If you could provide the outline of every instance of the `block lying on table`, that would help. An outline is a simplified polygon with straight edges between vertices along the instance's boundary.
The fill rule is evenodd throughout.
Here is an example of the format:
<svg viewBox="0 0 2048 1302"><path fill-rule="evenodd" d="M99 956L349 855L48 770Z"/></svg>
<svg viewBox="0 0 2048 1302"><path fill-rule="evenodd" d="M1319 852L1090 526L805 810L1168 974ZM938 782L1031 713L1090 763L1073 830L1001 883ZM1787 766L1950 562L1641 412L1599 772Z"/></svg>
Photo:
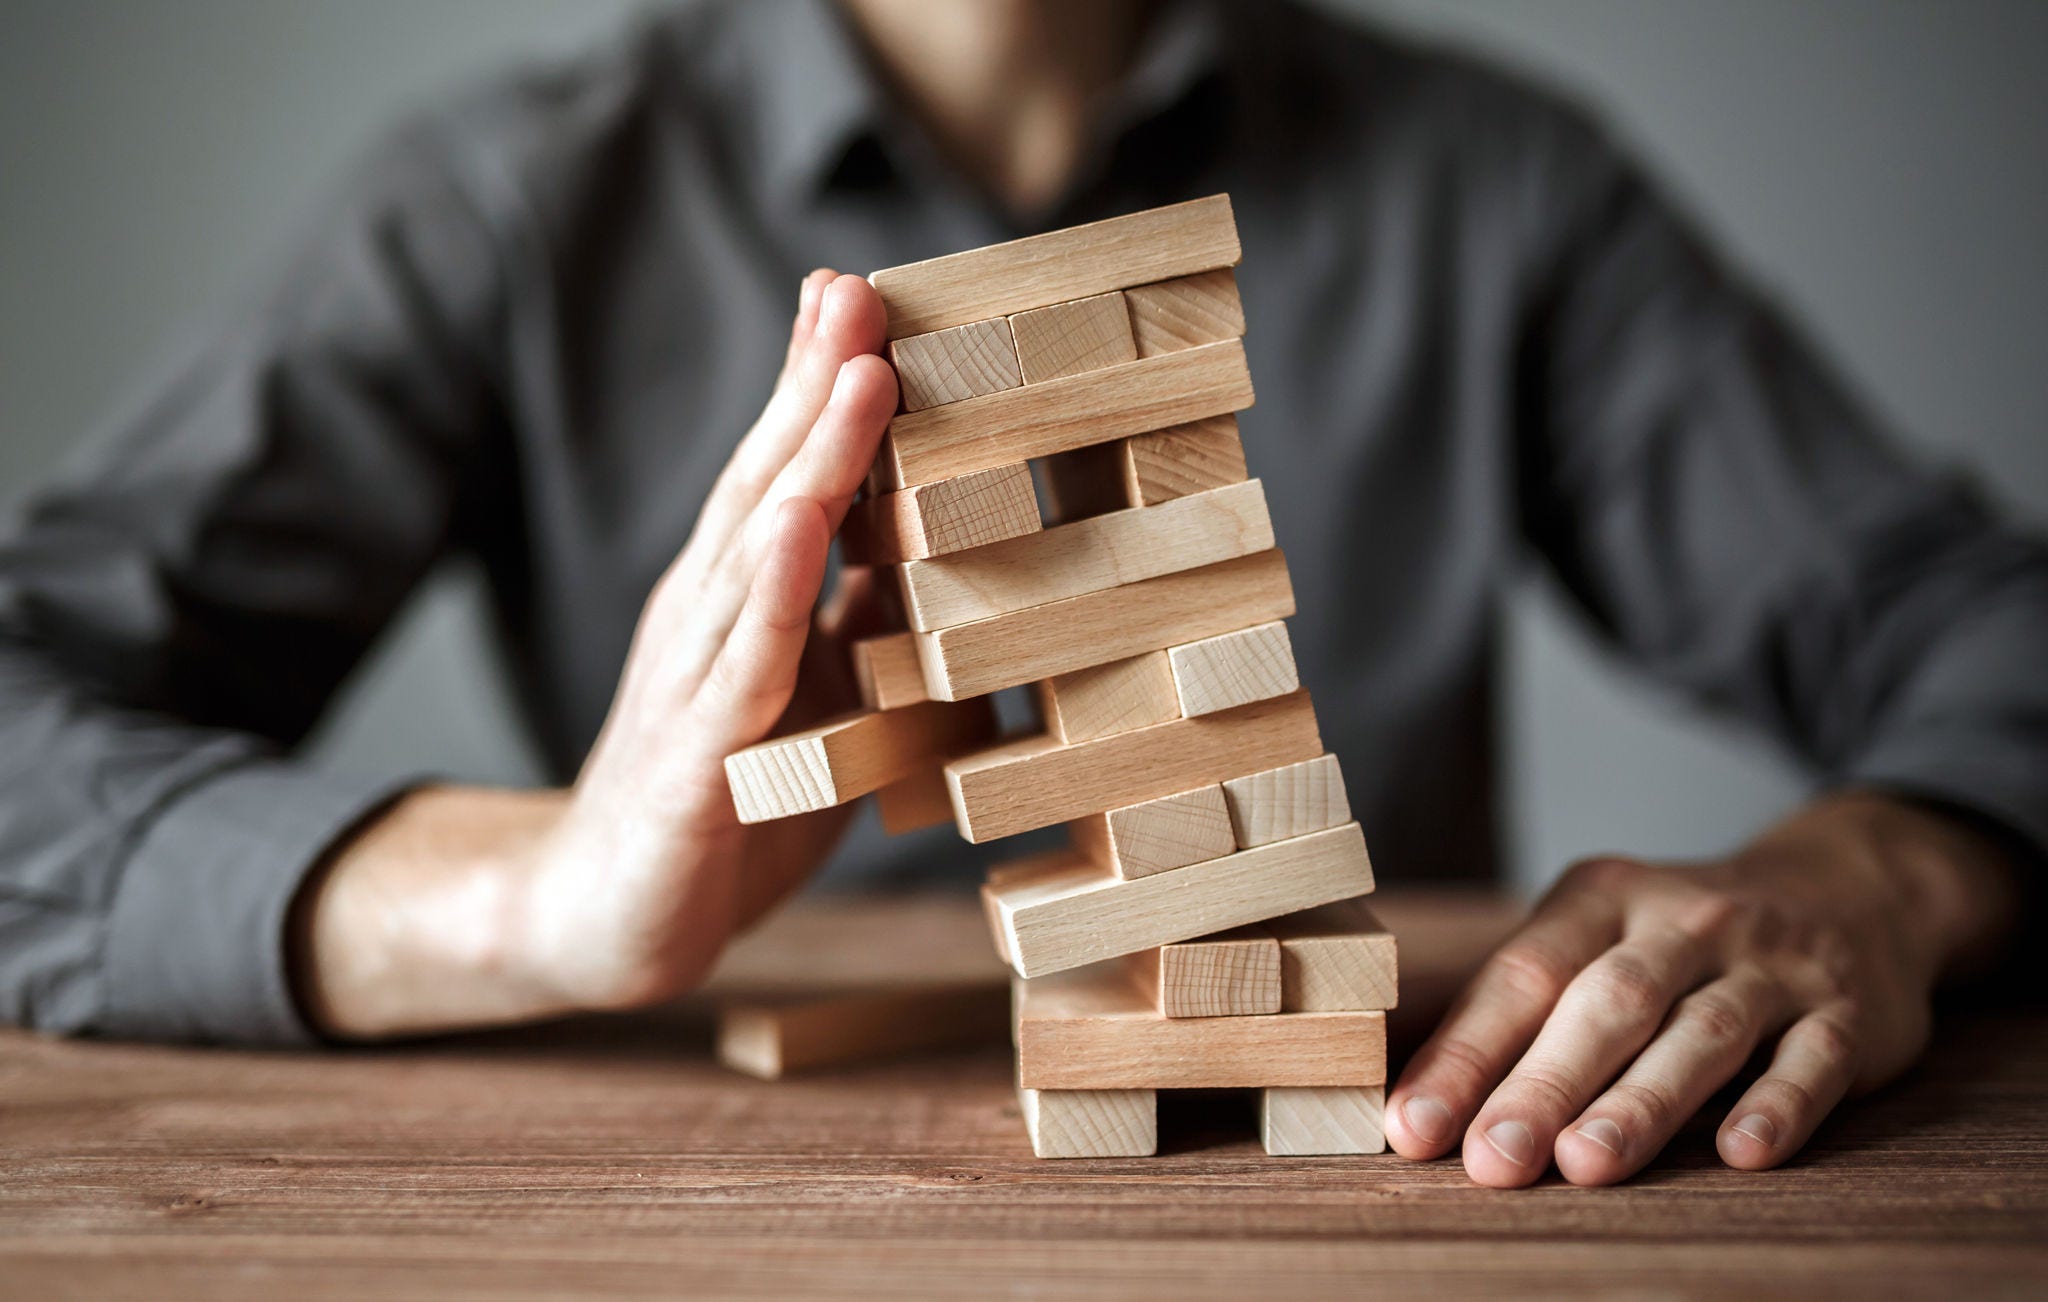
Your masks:
<svg viewBox="0 0 2048 1302"><path fill-rule="evenodd" d="M1384 1128L1385 1086L1378 1085L1343 1087L1269 1087L1262 1090L1260 1131L1264 1152L1274 1156L1377 1154L1386 1151Z"/></svg>
<svg viewBox="0 0 2048 1302"><path fill-rule="evenodd" d="M1225 781L1222 785L1237 841L1241 849L1294 837L1352 820L1339 762L1333 754Z"/></svg>
<svg viewBox="0 0 2048 1302"><path fill-rule="evenodd" d="M994 717L986 702L955 703L930 701L897 709L851 713L800 732L757 744L725 758L725 768L740 822L757 823L843 804L935 764L993 735Z"/></svg>
<svg viewBox="0 0 2048 1302"><path fill-rule="evenodd" d="M1155 1090L1042 1090L1019 1087L1020 1105L1035 1157L1044 1158L1096 1158L1152 1156L1157 1150L1157 1116Z"/></svg>
<svg viewBox="0 0 2048 1302"><path fill-rule="evenodd" d="M1168 648L1182 715L1197 716L1285 694L1300 686L1288 631L1284 622L1276 620Z"/></svg>
<svg viewBox="0 0 2048 1302"><path fill-rule="evenodd" d="M1396 1007L1398 966L1396 941L1360 899L1346 899L1268 921L1263 928L1278 941L1281 959L1283 1008L1288 1011L1385 1010Z"/></svg>
<svg viewBox="0 0 2048 1302"><path fill-rule="evenodd" d="M1028 465L1016 463L914 488L868 497L850 507L841 535L842 550L849 564L892 564L964 551L1038 532L1043 526Z"/></svg>
<svg viewBox="0 0 2048 1302"><path fill-rule="evenodd" d="M1010 993L1000 981L886 988L728 1004L719 1011L716 1048L719 1060L732 1069L764 1079L777 1079L790 1072L875 1060L928 1049L983 1042L999 1043L1009 1014Z"/></svg>
<svg viewBox="0 0 2048 1302"><path fill-rule="evenodd" d="M1164 651L1154 651L1038 681L1036 688L1047 735L1069 745L1182 718L1171 666Z"/></svg>
<svg viewBox="0 0 2048 1302"><path fill-rule="evenodd" d="M1257 927L1247 927L1209 937L1171 944L1125 956L1132 981L1155 1009L1164 1017L1213 1017L1273 1014L1282 1011L1281 951L1277 941Z"/></svg>
<svg viewBox="0 0 2048 1302"><path fill-rule="evenodd" d="M1220 787L1213 784L1083 817L1069 824L1073 844L1093 862L1128 880L1221 857L1237 849Z"/></svg>

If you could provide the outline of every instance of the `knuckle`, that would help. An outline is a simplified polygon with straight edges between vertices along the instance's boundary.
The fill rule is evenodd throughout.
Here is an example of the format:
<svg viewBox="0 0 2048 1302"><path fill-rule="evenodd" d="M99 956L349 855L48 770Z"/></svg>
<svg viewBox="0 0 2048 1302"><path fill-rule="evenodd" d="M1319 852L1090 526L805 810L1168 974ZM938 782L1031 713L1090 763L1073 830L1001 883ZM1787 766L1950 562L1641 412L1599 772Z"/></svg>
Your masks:
<svg viewBox="0 0 2048 1302"><path fill-rule="evenodd" d="M1840 1015L1823 1013L1812 1015L1800 1022L1792 1033L1797 1036L1802 1049L1829 1063L1846 1065L1855 1061L1860 1045L1859 1038L1847 1018Z"/></svg>
<svg viewBox="0 0 2048 1302"><path fill-rule="evenodd" d="M1627 1115L1636 1124L1624 1128L1634 1133L1644 1133L1657 1130L1671 1123L1677 1112L1676 1104L1667 1092L1655 1085L1639 1081L1622 1080L1615 1083L1604 1097L1603 1104Z"/></svg>
<svg viewBox="0 0 2048 1302"><path fill-rule="evenodd" d="M1499 950L1492 961L1495 975L1515 995L1529 1001L1547 1006L1555 1003L1575 975L1571 965L1552 951L1530 942L1513 942Z"/></svg>
<svg viewBox="0 0 2048 1302"><path fill-rule="evenodd" d="M1690 1034L1716 1047L1725 1048L1746 1043L1751 1035L1753 1024L1749 1010L1734 999L1724 994L1708 991L1689 996L1681 1006L1679 1020Z"/></svg>
<svg viewBox="0 0 2048 1302"><path fill-rule="evenodd" d="M1610 856L1600 856L1578 861L1570 865L1560 878L1560 886L1569 890L1606 893L1622 890L1638 879L1645 867L1637 861Z"/></svg>
<svg viewBox="0 0 2048 1302"><path fill-rule="evenodd" d="M1552 1064L1525 1064L1516 1070L1503 1092L1519 1094L1532 1100L1541 1111L1561 1117L1568 1117L1582 1106L1582 1092L1579 1082L1563 1069Z"/></svg>
<svg viewBox="0 0 2048 1302"><path fill-rule="evenodd" d="M1590 1004L1631 1022L1661 1017L1668 1003L1659 974L1642 957L1619 949L1612 952L1582 974L1582 997Z"/></svg>
<svg viewBox="0 0 2048 1302"><path fill-rule="evenodd" d="M1498 1070L1492 1056L1470 1041L1458 1036L1446 1036L1433 1043L1425 1070L1432 1072L1446 1071L1459 1078L1462 1085L1471 1090L1482 1090L1494 1084Z"/></svg>

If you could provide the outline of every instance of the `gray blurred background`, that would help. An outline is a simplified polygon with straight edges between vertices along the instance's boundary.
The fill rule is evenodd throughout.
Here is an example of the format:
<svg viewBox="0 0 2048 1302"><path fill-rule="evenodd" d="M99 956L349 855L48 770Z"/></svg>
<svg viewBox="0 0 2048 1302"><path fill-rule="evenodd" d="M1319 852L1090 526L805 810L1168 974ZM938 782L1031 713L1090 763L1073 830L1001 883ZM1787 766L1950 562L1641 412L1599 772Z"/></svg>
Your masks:
<svg viewBox="0 0 2048 1302"><path fill-rule="evenodd" d="M1340 6L1483 51L1574 90L1600 107L1733 254L1785 300L1903 437L1931 458L1973 470L1999 499L2037 525L2048 518L2048 102L2038 81L2048 49L2048 4L2026 0L1383 0ZM10 495L61 459L132 386L170 337L245 289L337 172L386 122L456 80L591 40L639 6L627 0L0 0L0 493ZM1686 713L1604 661L1539 582L1517 597L1508 660L1512 820L1519 880L1537 885L1572 857L1600 849L1686 855L1724 848L1799 797L1798 775L1753 740ZM481 636L480 606L465 575L435 581L351 689L317 743L318 762L360 771L436 770L480 780L518 781L533 772Z"/></svg>

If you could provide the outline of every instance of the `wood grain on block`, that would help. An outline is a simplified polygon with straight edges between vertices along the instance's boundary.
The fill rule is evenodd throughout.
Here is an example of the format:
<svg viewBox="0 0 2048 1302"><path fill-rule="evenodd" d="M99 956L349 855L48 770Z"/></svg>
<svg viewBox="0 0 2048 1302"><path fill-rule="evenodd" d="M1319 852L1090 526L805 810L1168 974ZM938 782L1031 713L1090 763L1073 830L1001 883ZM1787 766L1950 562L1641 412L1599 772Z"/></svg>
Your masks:
<svg viewBox="0 0 2048 1302"><path fill-rule="evenodd" d="M1270 920L1265 929L1277 939L1281 954L1283 1008L1289 1011L1389 1010L1397 1006L1398 958L1396 941L1359 899L1348 899Z"/></svg>
<svg viewBox="0 0 2048 1302"><path fill-rule="evenodd" d="M906 563L898 572L905 610L912 628L927 633L1272 549L1273 531L1261 482L1252 480L1188 496L1151 508L1114 511L957 554Z"/></svg>
<svg viewBox="0 0 2048 1302"><path fill-rule="evenodd" d="M1183 719L1066 746L1047 736L1021 737L949 761L945 772L960 834L976 844L1078 818L1107 807L1118 808L1216 782L1247 767L1269 767L1317 754L1323 750L1309 693L1302 692L1197 719Z"/></svg>
<svg viewBox="0 0 2048 1302"><path fill-rule="evenodd" d="M1157 1116L1155 1090L1041 1090L1019 1087L1020 1107L1035 1157L1049 1159L1135 1157L1151 1156L1157 1152Z"/></svg>
<svg viewBox="0 0 2048 1302"><path fill-rule="evenodd" d="M1213 196L874 272L869 278L887 308L889 338L898 338L1238 263L1241 251L1228 196Z"/></svg>
<svg viewBox="0 0 2048 1302"><path fill-rule="evenodd" d="M1381 1085L1386 1079L1385 1014L1374 1012L1282 1014L1203 1018L1164 1018L1117 963L1015 982L1017 1050L1020 1083L1039 1089L1209 1088Z"/></svg>
<svg viewBox="0 0 2048 1302"><path fill-rule="evenodd" d="M1009 319L1023 384L1033 384L1137 360L1131 323L1122 293L1113 291L1011 315Z"/></svg>
<svg viewBox="0 0 2048 1302"><path fill-rule="evenodd" d="M1188 571L1173 573L917 635L927 690L935 699L965 699L1291 615L1295 604L1285 561L1278 549L1269 550Z"/></svg>
<svg viewBox="0 0 2048 1302"><path fill-rule="evenodd" d="M1288 693L1299 688L1299 678L1286 625L1277 620L1168 648L1182 713L1189 716L1205 714Z"/></svg>
<svg viewBox="0 0 2048 1302"><path fill-rule="evenodd" d="M1146 357L1242 336L1245 332L1245 319L1233 270L1223 268L1129 289L1128 314L1137 356Z"/></svg>
<svg viewBox="0 0 2048 1302"><path fill-rule="evenodd" d="M1036 691L1048 734L1063 743L1075 743L1181 718L1179 699L1168 660L1164 651L1154 651L1038 681Z"/></svg>
<svg viewBox="0 0 2048 1302"><path fill-rule="evenodd" d="M739 751L726 758L725 766L737 813L742 823L757 823L842 804L906 776L990 735L991 711L929 701L895 710L858 712Z"/></svg>
<svg viewBox="0 0 2048 1302"><path fill-rule="evenodd" d="M1247 478L1247 466L1236 415L1216 416L1130 437L1119 443L1124 458L1125 496L1132 506L1148 506L1227 485L1241 483Z"/></svg>
<svg viewBox="0 0 2048 1302"><path fill-rule="evenodd" d="M1073 843L1094 862L1129 880L1221 857L1236 849L1220 787L1213 784L1083 817L1069 824Z"/></svg>
<svg viewBox="0 0 2048 1302"><path fill-rule="evenodd" d="M866 498L850 507L841 535L842 549L849 564L891 564L960 552L1040 531L1041 518L1028 464L1019 462L932 484Z"/></svg>
<svg viewBox="0 0 2048 1302"><path fill-rule="evenodd" d="M1352 821L1340 765L1335 755L1325 755L1307 761L1227 780L1222 785L1238 846L1242 849L1290 838Z"/></svg>
<svg viewBox="0 0 2048 1302"><path fill-rule="evenodd" d="M1219 935L1168 945L1127 956L1125 960L1135 984L1163 1017L1204 1017L1273 1014L1282 1010L1279 942L1255 928L1242 928Z"/></svg>
<svg viewBox="0 0 2048 1302"><path fill-rule="evenodd" d="M772 1081L789 1072L867 1061L952 1045L999 1042L1009 1018L1011 992L1001 981L923 986L915 985L731 1003L719 1009L716 1047L719 1060L732 1069Z"/></svg>
<svg viewBox="0 0 2048 1302"><path fill-rule="evenodd" d="M953 817L950 796L942 766L933 764L878 789L875 795L877 809L884 831L890 835L899 835L922 828L952 823Z"/></svg>
<svg viewBox="0 0 2048 1302"><path fill-rule="evenodd" d="M1009 322L1000 316L955 327L899 339L889 345L890 361L897 372L903 409L914 411L1014 388L1023 382Z"/></svg>
<svg viewBox="0 0 2048 1302"><path fill-rule="evenodd" d="M1267 1087L1261 1091L1260 1129L1263 1151L1272 1156L1379 1154L1386 1150L1384 1129L1385 1085L1314 1087Z"/></svg>
<svg viewBox="0 0 2048 1302"><path fill-rule="evenodd" d="M1354 824L1133 881L1120 879L1074 852L1039 855L1010 873L993 876L983 889L999 950L1020 976L1035 977L1221 931L1370 891L1373 876L1360 830Z"/></svg>
<svg viewBox="0 0 2048 1302"><path fill-rule="evenodd" d="M855 680L863 706L870 710L886 710L929 700L918 659L916 634L903 632L855 640L851 645L850 652Z"/></svg>
<svg viewBox="0 0 2048 1302"><path fill-rule="evenodd" d="M1058 525L1139 505L1129 497L1123 440L1094 444L1053 455L1039 461L1046 502L1045 508L1046 524Z"/></svg>
<svg viewBox="0 0 2048 1302"><path fill-rule="evenodd" d="M890 488L910 487L1251 407L1254 394L1241 342L1233 340L1131 362L900 415L892 419L878 460Z"/></svg>

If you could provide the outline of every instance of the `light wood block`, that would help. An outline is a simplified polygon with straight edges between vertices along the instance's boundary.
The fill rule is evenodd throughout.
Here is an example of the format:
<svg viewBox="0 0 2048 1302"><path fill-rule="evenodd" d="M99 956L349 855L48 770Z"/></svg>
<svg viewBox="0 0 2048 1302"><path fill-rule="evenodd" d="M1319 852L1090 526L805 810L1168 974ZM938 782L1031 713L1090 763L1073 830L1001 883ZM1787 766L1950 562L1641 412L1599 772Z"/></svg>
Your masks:
<svg viewBox="0 0 2048 1302"><path fill-rule="evenodd" d="M858 712L736 752L724 761L739 821L758 823L842 804L925 768L990 735L991 715L987 707L963 709L944 702L927 702L894 710Z"/></svg>
<svg viewBox="0 0 2048 1302"><path fill-rule="evenodd" d="M1037 693L1048 734L1063 743L1077 743L1181 718L1179 700L1169 661L1163 651L1155 651L1045 679L1037 683Z"/></svg>
<svg viewBox="0 0 2048 1302"><path fill-rule="evenodd" d="M1020 1106L1035 1157L1048 1159L1138 1157L1153 1156L1157 1150L1157 1116L1155 1090L1042 1090L1019 1087Z"/></svg>
<svg viewBox="0 0 2048 1302"><path fill-rule="evenodd" d="M1351 813L1339 762L1333 754L1229 780L1222 784L1238 846L1246 848L1294 837L1351 821Z"/></svg>
<svg viewBox="0 0 2048 1302"><path fill-rule="evenodd" d="M889 488L910 487L1251 407L1254 394L1241 341L1232 340L1099 369L901 415L892 420L878 460Z"/></svg>
<svg viewBox="0 0 2048 1302"><path fill-rule="evenodd" d="M1237 849L1219 785L1206 785L1183 792L1082 817L1070 824L1073 843L1092 861L1129 880L1221 857Z"/></svg>
<svg viewBox="0 0 2048 1302"><path fill-rule="evenodd" d="M1001 316L893 341L889 346L890 362L897 372L903 410L915 411L1017 387L1023 382L1009 322Z"/></svg>
<svg viewBox="0 0 2048 1302"><path fill-rule="evenodd" d="M1183 719L1068 746L1044 736L1018 738L947 762L946 773L958 830L969 842L978 843L1077 819L1106 807L1117 808L1215 783L1246 768L1265 768L1313 756L1323 750L1308 693L1300 693L1196 719Z"/></svg>
<svg viewBox="0 0 2048 1302"><path fill-rule="evenodd" d="M1020 462L940 482L863 499L850 507L841 535L842 550L849 564L891 564L956 553L1039 532L1042 523L1029 466Z"/></svg>
<svg viewBox="0 0 2048 1302"><path fill-rule="evenodd" d="M1269 1087L1261 1090L1261 1140L1265 1153L1275 1156L1378 1154L1387 1150L1384 1131L1385 1085L1318 1087Z"/></svg>
<svg viewBox="0 0 2048 1302"><path fill-rule="evenodd" d="M1019 975L1034 977L1204 935L1367 892L1372 888L1372 869L1356 824L1127 882L1074 854L1038 856L1014 873L994 877L983 888L999 949Z"/></svg>
<svg viewBox="0 0 2048 1302"><path fill-rule="evenodd" d="M1169 648L1168 652L1183 715L1198 716L1289 693L1300 685L1286 624L1276 620Z"/></svg>
<svg viewBox="0 0 2048 1302"><path fill-rule="evenodd" d="M898 835L927 827L953 822L953 812L943 768L935 763L880 788L875 794L878 812L883 829L890 835Z"/></svg>
<svg viewBox="0 0 2048 1302"><path fill-rule="evenodd" d="M1283 1010L1292 1011L1388 1010L1397 1006L1398 960L1396 941L1360 900L1347 899L1268 921L1265 930L1276 938L1281 952Z"/></svg>
<svg viewBox="0 0 2048 1302"><path fill-rule="evenodd" d="M1128 294L1128 316L1137 356L1149 357L1244 335L1245 319L1233 270L1228 267L1129 289Z"/></svg>
<svg viewBox="0 0 2048 1302"><path fill-rule="evenodd" d="M1114 291L1011 315L1009 321L1024 384L1033 384L1133 361L1137 358L1130 317L1122 293Z"/></svg>
<svg viewBox="0 0 2048 1302"><path fill-rule="evenodd" d="M904 564L898 572L906 615L913 630L932 632L1272 549L1273 531L1261 482L1253 480L1183 497L1152 508L1124 510L1087 518L970 551Z"/></svg>
<svg viewBox="0 0 2048 1302"><path fill-rule="evenodd" d="M787 1073L885 1058L933 1048L980 1042L999 1042L1010 1013L1011 993L1001 981L876 989L729 1004L719 1011L716 1044L718 1059L732 1069L764 1079L777 1079Z"/></svg>
<svg viewBox="0 0 2048 1302"><path fill-rule="evenodd" d="M1020 1083L1034 1089L1216 1088L1383 1085L1387 1076L1385 1014L1372 1012L1288 1014L1198 1018L1162 1017L1117 964L1015 982L1017 1047Z"/></svg>
<svg viewBox="0 0 2048 1302"><path fill-rule="evenodd" d="M1221 415L1127 438L1120 445L1124 459L1125 497L1132 506L1148 506L1246 480L1247 466L1236 415Z"/></svg>
<svg viewBox="0 0 2048 1302"><path fill-rule="evenodd" d="M1054 455L1040 461L1045 492L1047 524L1058 525L1139 505L1129 496L1124 440L1109 443L1094 444Z"/></svg>
<svg viewBox="0 0 2048 1302"><path fill-rule="evenodd" d="M1213 196L879 271L869 277L887 309L889 338L898 338L1238 263L1241 251L1228 196Z"/></svg>
<svg viewBox="0 0 2048 1302"><path fill-rule="evenodd" d="M1127 956L1125 961L1136 987L1163 1017L1207 1017L1275 1014L1282 1010L1279 942L1255 928L1244 928L1214 936L1168 945Z"/></svg>
<svg viewBox="0 0 2048 1302"><path fill-rule="evenodd" d="M1294 600L1285 562L1277 548L1259 553L917 635L928 694L936 699L961 700L1293 614Z"/></svg>
<svg viewBox="0 0 2048 1302"><path fill-rule="evenodd" d="M903 632L856 640L851 644L850 653L855 680L863 706L870 710L887 710L928 700L918 656L916 634Z"/></svg>

